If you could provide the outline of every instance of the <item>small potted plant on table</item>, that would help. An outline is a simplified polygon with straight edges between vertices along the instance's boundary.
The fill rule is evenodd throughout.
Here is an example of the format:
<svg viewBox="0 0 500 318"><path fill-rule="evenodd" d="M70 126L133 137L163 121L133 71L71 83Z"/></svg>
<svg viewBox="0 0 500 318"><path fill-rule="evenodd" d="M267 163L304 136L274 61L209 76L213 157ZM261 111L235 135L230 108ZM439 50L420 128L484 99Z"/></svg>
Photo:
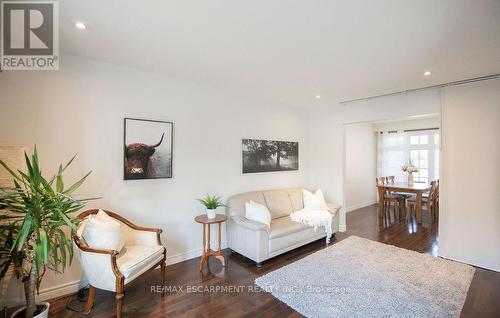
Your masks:
<svg viewBox="0 0 500 318"><path fill-rule="evenodd" d="M72 242L63 231L65 227L76 228L77 221L70 214L79 210L83 207L83 200L72 199L72 194L80 187L90 173L69 187L65 186L62 175L66 168L70 165L74 158L65 166L60 165L57 174L48 180L43 177L41 172L36 148L35 149L31 161L25 153L27 172L13 171L0 159L0 168L5 168L13 178L14 188L0 189L0 235L1 257L0 280L5 275L9 266L13 265L18 277L22 279L25 291L26 306L21 308L14 313L11 317L48 317L49 303L35 304L35 293L38 289L46 269L50 269L58 273L71 263L73 252Z"/></svg>
<svg viewBox="0 0 500 318"><path fill-rule="evenodd" d="M208 195L205 198L201 199L196 199L205 206L207 215L207 218L212 219L216 218L216 209L219 207L223 207L227 206L223 204L219 196L216 195L212 196Z"/></svg>

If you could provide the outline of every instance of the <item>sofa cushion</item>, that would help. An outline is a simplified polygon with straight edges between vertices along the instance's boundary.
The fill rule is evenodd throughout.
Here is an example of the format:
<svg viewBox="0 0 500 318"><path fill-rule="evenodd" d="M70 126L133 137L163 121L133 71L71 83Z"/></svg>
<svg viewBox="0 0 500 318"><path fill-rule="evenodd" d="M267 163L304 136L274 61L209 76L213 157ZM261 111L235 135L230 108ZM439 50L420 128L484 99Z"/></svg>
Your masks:
<svg viewBox="0 0 500 318"><path fill-rule="evenodd" d="M270 228L269 239L273 239L289 235L309 228L308 226L301 223L292 221L290 217L286 215L286 217L277 218L272 220Z"/></svg>
<svg viewBox="0 0 500 318"><path fill-rule="evenodd" d="M268 208L264 205L251 201L245 203L245 217L246 219L254 221L265 224L268 227L270 227L271 217Z"/></svg>
<svg viewBox="0 0 500 318"><path fill-rule="evenodd" d="M280 254L290 250L321 238L325 238L325 231L319 228L315 231L313 227L308 227L308 228L290 235L280 237L269 240L269 256L272 257Z"/></svg>
<svg viewBox="0 0 500 318"><path fill-rule="evenodd" d="M266 204L271 214L271 219L281 218L279 217L287 216L293 212L292 206L289 195L287 190L272 190L270 191L264 191L264 196Z"/></svg>
<svg viewBox="0 0 500 318"><path fill-rule="evenodd" d="M304 208L303 198L302 189L296 188L298 189L292 189L288 190L289 197L291 202L293 212L301 210Z"/></svg>
<svg viewBox="0 0 500 318"><path fill-rule="evenodd" d="M117 258L117 265L120 271L124 276L126 278L130 277L146 268L151 268L163 254L164 248L162 245L157 246L131 245L125 247L120 253Z"/></svg>
<svg viewBox="0 0 500 318"><path fill-rule="evenodd" d="M303 193L304 209L313 210L328 210L323 194L321 189L315 190L317 191L313 193L305 189L302 190Z"/></svg>
<svg viewBox="0 0 500 318"><path fill-rule="evenodd" d="M264 205L266 204L262 191L254 191L252 192L248 192L232 196L228 199L227 203L228 207L226 210L226 214L230 216L245 216L245 203L251 201Z"/></svg>

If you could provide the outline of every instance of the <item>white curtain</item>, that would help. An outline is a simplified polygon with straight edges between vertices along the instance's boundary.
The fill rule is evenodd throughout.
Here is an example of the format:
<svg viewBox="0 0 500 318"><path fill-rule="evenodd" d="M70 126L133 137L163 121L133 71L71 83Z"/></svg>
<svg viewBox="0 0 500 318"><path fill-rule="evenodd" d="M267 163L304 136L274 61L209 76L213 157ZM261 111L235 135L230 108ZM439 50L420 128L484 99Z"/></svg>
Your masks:
<svg viewBox="0 0 500 318"><path fill-rule="evenodd" d="M408 162L409 154L409 139L407 133L401 132L384 132L382 133L378 132L378 141L377 146L378 150L377 159L377 176L395 176L395 182L404 182L408 176L400 169L402 165Z"/></svg>

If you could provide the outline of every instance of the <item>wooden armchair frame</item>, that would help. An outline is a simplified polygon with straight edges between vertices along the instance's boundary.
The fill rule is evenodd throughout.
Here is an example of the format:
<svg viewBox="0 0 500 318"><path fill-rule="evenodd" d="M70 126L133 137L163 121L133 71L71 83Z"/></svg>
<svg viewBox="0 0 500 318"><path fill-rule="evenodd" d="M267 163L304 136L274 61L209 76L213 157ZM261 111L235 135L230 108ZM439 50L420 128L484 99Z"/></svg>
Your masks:
<svg viewBox="0 0 500 318"><path fill-rule="evenodd" d="M98 249L90 247L77 235L77 231L72 231L72 237L75 243L80 250L88 253L105 254L110 255L111 263L111 268L116 279L115 287L116 293L115 297L116 301L116 318L122 318L123 299L125 290L133 281L125 284L125 277L120 271L117 265L117 257L120 251L103 249ZM155 232L158 245L162 245L160 236L162 232L162 229L156 228L151 228L139 226L133 223L121 216L113 212L107 210L103 210L110 216L125 224L134 230L138 231ZM165 281L166 253L166 248L164 248L162 259L145 272L141 274L141 276L155 269L160 265L161 271L161 284L163 285ZM94 304L95 288L90 284L88 299L83 312L89 315ZM91 209L78 214L77 219L82 220L92 214L97 214L100 209Z"/></svg>

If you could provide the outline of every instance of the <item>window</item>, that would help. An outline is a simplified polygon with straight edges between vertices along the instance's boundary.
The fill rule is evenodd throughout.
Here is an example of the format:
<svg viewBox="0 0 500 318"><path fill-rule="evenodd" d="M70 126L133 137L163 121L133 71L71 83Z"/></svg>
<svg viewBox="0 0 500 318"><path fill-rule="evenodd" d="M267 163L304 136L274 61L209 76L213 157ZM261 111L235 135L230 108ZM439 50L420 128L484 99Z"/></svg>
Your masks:
<svg viewBox="0 0 500 318"><path fill-rule="evenodd" d="M433 130L425 130L423 131L414 131L408 132L410 141L409 147L410 151L409 160L415 165L419 171L414 174L414 181L417 182L427 183L431 181L439 178L439 131Z"/></svg>
<svg viewBox="0 0 500 318"><path fill-rule="evenodd" d="M410 134L410 145L424 145L428 144L428 136L426 135L421 135L411 136Z"/></svg>
<svg viewBox="0 0 500 318"><path fill-rule="evenodd" d="M380 176L396 176L396 182L404 182L408 179L406 173L402 172L400 167L410 161L417 167L418 172L414 174L414 181L419 182L426 183L439 178L439 145L440 139L438 130L421 130L423 131L393 132L384 132L378 135L377 174Z"/></svg>
<svg viewBox="0 0 500 318"><path fill-rule="evenodd" d="M428 157L429 151L427 150L410 150L410 161L417 167L418 171L414 175L414 182L422 182L427 183L429 180L429 175L428 171L429 163L429 155Z"/></svg>

